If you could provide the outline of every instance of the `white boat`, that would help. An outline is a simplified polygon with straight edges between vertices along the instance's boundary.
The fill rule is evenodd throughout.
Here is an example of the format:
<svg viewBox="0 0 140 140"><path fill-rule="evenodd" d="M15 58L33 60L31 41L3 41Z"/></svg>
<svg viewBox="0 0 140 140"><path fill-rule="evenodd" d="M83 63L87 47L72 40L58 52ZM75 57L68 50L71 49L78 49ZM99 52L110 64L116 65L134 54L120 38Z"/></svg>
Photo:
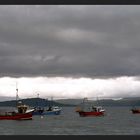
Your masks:
<svg viewBox="0 0 140 140"><path fill-rule="evenodd" d="M61 108L57 106L51 106L43 112L42 115L60 115L62 108Z"/></svg>

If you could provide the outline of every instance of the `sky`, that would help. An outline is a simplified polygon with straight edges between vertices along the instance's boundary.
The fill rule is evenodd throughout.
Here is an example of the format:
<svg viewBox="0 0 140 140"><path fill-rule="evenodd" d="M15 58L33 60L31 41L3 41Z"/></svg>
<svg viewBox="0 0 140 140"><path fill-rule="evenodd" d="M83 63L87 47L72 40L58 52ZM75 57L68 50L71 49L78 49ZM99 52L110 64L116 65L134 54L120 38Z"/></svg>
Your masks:
<svg viewBox="0 0 140 140"><path fill-rule="evenodd" d="M111 97L115 98L124 97L135 97L140 96L140 35L140 9L138 5L1 5L0 8L0 83L0 96L7 96L14 97L16 93L16 82L19 90L19 95L21 98L32 97L36 97L39 92L40 97L47 98L52 96L55 98L84 98L85 96L91 98L106 98Z"/></svg>

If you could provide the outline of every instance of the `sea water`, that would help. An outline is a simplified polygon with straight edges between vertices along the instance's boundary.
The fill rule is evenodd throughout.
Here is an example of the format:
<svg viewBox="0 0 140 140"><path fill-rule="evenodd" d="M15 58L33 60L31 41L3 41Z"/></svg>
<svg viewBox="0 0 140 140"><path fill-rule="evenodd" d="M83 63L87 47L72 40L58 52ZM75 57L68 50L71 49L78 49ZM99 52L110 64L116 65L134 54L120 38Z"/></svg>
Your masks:
<svg viewBox="0 0 140 140"><path fill-rule="evenodd" d="M73 107L63 107L61 115L35 116L33 116L33 120L25 120L21 121L13 120L0 120L0 135L140 135L140 114L134 114L130 111L131 107L105 107L106 111L106 112L105 116L99 117L80 117L78 113L75 112L75 108Z"/></svg>

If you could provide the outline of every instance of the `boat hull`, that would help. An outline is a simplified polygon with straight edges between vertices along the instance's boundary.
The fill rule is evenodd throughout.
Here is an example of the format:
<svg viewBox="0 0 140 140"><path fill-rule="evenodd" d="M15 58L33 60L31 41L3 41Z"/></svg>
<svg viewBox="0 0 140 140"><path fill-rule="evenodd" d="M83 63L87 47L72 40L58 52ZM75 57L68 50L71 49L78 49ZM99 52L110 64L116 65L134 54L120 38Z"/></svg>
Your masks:
<svg viewBox="0 0 140 140"><path fill-rule="evenodd" d="M33 115L42 115L42 112L41 112L35 111L37 112L33 112Z"/></svg>
<svg viewBox="0 0 140 140"><path fill-rule="evenodd" d="M37 110L33 112L33 115L60 115L61 111L61 109L57 109L55 110L50 110L52 111L45 110L43 111Z"/></svg>
<svg viewBox="0 0 140 140"><path fill-rule="evenodd" d="M32 118L32 113L27 113L23 114L19 113L17 113L13 115L0 115L0 120L31 120Z"/></svg>
<svg viewBox="0 0 140 140"><path fill-rule="evenodd" d="M78 112L81 117L87 117L90 116L88 117L93 116L104 116L104 112L87 112L82 111Z"/></svg>
<svg viewBox="0 0 140 140"><path fill-rule="evenodd" d="M131 110L133 114L140 114L140 109L133 109Z"/></svg>
<svg viewBox="0 0 140 140"><path fill-rule="evenodd" d="M34 110L32 114L35 115L43 115L41 114L45 111L43 110Z"/></svg>
<svg viewBox="0 0 140 140"><path fill-rule="evenodd" d="M41 114L43 115L60 115L61 111L62 110L58 110L56 111L46 111Z"/></svg>

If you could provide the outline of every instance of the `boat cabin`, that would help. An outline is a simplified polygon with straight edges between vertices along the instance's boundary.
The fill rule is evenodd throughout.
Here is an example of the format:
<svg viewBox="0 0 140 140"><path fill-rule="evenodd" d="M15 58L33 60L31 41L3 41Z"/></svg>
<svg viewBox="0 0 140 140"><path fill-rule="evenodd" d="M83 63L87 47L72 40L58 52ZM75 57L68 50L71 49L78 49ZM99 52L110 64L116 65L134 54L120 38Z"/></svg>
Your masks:
<svg viewBox="0 0 140 140"><path fill-rule="evenodd" d="M92 106L91 109L91 111L99 112L104 111L101 106L96 107L98 106Z"/></svg>
<svg viewBox="0 0 140 140"><path fill-rule="evenodd" d="M56 106L49 106L47 110L48 111L56 111L62 109L60 107Z"/></svg>
<svg viewBox="0 0 140 140"><path fill-rule="evenodd" d="M55 106L53 106L53 110L59 110L60 108L61 107Z"/></svg>
<svg viewBox="0 0 140 140"><path fill-rule="evenodd" d="M16 107L18 108L18 113L26 113L28 107L25 105L20 105Z"/></svg>

